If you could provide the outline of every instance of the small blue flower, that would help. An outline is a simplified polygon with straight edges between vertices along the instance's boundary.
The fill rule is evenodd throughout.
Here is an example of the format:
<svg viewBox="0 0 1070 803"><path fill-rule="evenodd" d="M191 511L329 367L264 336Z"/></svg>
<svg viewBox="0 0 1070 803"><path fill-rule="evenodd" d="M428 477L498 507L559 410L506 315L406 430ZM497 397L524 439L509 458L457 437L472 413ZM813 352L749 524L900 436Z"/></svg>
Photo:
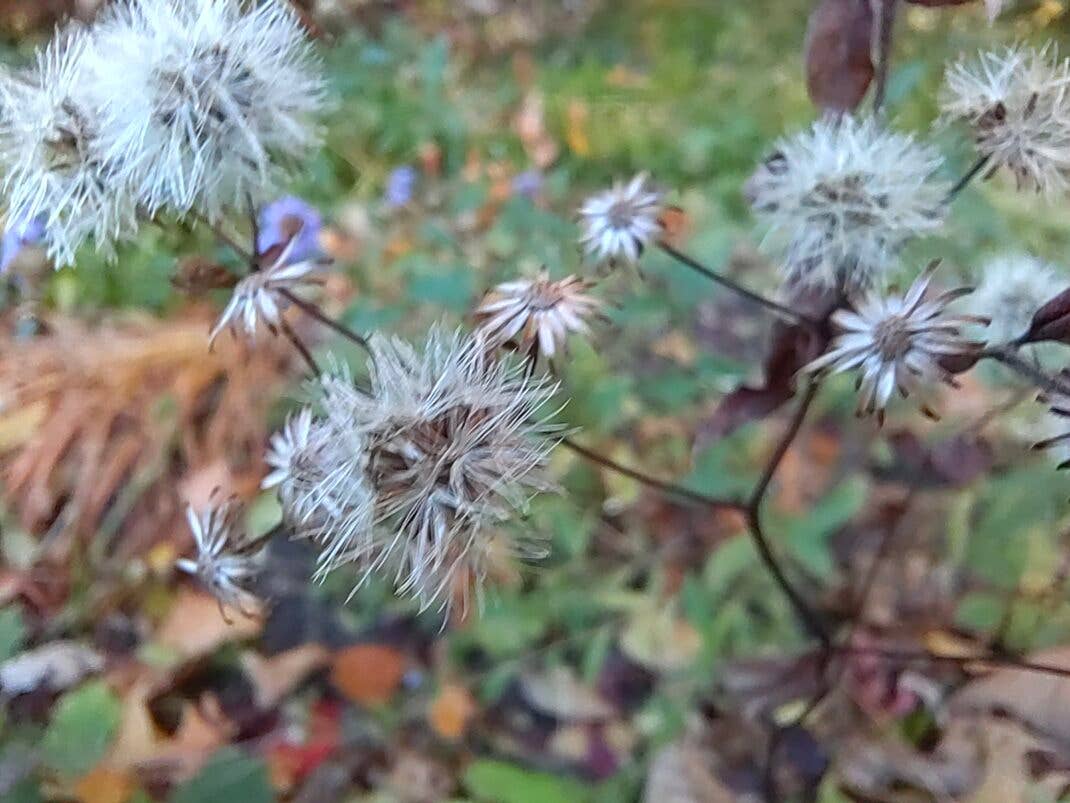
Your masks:
<svg viewBox="0 0 1070 803"><path fill-rule="evenodd" d="M286 244L292 239L297 238L287 261L291 265L322 255L319 239L323 223L322 217L318 211L304 200L294 196L286 196L267 205L261 209L259 217L259 234L257 246L259 253L263 254L273 247Z"/></svg>
<svg viewBox="0 0 1070 803"><path fill-rule="evenodd" d="M387 204L394 208L403 207L411 201L418 179L418 175L416 169L409 165L404 165L393 170L388 177L384 197Z"/></svg>
<svg viewBox="0 0 1070 803"><path fill-rule="evenodd" d="M541 189L543 182L543 175L538 171L533 169L527 170L515 176L512 181L512 189L515 194L529 198L535 197Z"/></svg>
<svg viewBox="0 0 1070 803"><path fill-rule="evenodd" d="M33 245L39 243L45 234L44 217L43 215L24 222L11 225L4 231L0 245L0 274L6 272L21 250L28 245Z"/></svg>

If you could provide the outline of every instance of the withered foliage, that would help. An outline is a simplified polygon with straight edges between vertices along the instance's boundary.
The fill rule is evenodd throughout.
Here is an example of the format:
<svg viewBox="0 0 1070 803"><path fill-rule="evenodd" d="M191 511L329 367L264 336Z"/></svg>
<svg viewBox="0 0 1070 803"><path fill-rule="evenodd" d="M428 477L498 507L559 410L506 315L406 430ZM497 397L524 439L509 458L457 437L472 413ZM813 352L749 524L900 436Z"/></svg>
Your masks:
<svg viewBox="0 0 1070 803"><path fill-rule="evenodd" d="M253 344L222 337L211 352L206 347L211 310L196 308L168 321L134 318L91 326L66 317L49 321L45 333L25 341L5 332L0 340L0 469L3 479L3 500L24 529L48 538L55 555L67 554L73 545L99 531L110 539L108 549L118 555L134 554L172 532L180 519L184 496L197 496L203 484L227 485L226 492L248 494L254 490L263 471L262 458L271 404L283 396L293 361L283 342L265 338Z"/></svg>

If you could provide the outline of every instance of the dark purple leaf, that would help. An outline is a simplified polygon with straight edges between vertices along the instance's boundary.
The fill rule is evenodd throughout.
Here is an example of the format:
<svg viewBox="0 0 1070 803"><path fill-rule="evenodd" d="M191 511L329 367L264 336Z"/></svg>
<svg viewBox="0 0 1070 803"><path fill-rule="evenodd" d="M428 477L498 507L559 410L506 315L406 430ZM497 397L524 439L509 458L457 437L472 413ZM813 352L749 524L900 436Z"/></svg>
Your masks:
<svg viewBox="0 0 1070 803"><path fill-rule="evenodd" d="M874 67L872 59L873 13L870 0L822 0L810 17L806 42L806 71L808 92L815 105L823 109L837 111L851 111L860 104L874 75Z"/></svg>
<svg viewBox="0 0 1070 803"><path fill-rule="evenodd" d="M1034 315L1028 332L1023 341L1027 343L1049 340L1064 342L1070 342L1070 287L1043 305Z"/></svg>

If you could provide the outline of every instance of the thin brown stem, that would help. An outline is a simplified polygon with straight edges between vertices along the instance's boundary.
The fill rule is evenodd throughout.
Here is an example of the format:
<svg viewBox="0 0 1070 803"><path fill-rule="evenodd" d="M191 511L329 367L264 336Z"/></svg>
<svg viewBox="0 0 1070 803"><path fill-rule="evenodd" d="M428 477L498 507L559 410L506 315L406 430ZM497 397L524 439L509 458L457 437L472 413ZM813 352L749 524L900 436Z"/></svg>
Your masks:
<svg viewBox="0 0 1070 803"><path fill-rule="evenodd" d="M885 101L890 64L895 22L898 5L898 0L878 0L879 12L877 23L877 38L878 48L873 101L874 113L879 112L882 108Z"/></svg>
<svg viewBox="0 0 1070 803"><path fill-rule="evenodd" d="M253 259L253 255L251 251L238 243L235 239L225 232L219 224L213 222L203 214L197 212L193 214L199 221L208 227L223 244L230 248L238 255L251 264Z"/></svg>
<svg viewBox="0 0 1070 803"><path fill-rule="evenodd" d="M763 563L807 630L827 647L832 641L826 627L812 607L784 573L765 534L761 520L761 508L765 495L778 468L797 436L817 394L818 383L810 381L785 431L764 469L759 480L746 505L748 530Z"/></svg>
<svg viewBox="0 0 1070 803"><path fill-rule="evenodd" d="M287 288L280 288L279 293L289 301L315 320L331 329L370 352L369 344L366 338L350 329L344 324L328 316L316 305L302 298Z"/></svg>
<svg viewBox="0 0 1070 803"><path fill-rule="evenodd" d="M677 249L664 241L659 241L658 245L666 253L687 267L728 289L740 296L757 304L792 322L806 326L812 329L817 327L817 322L806 316L756 292L748 289L738 284L733 280L705 266L695 259Z"/></svg>
<svg viewBox="0 0 1070 803"><path fill-rule="evenodd" d="M1041 390L1051 394L1070 396L1070 385L1058 377L1051 376L1032 363L1021 356L1013 346L1006 345L987 348L979 353L978 357L992 359L1004 365L1030 381Z"/></svg>
<svg viewBox="0 0 1070 803"><path fill-rule="evenodd" d="M987 165L990 159L990 155L982 155L948 192L945 198L945 203L949 203L955 199Z"/></svg>
<svg viewBox="0 0 1070 803"><path fill-rule="evenodd" d="M1070 678L1070 668L1025 660L1011 656L991 653L978 656L947 656L935 654L924 650L907 650L864 645L833 645L827 648L827 652L843 655L872 655L890 661L902 663L931 663L964 666L969 665L990 666L999 668L1031 672L1066 678Z"/></svg>
<svg viewBox="0 0 1070 803"><path fill-rule="evenodd" d="M308 366L314 377L318 377L323 374L317 362L309 350L287 321L281 320L280 327L283 333L301 356Z"/></svg>
<svg viewBox="0 0 1070 803"><path fill-rule="evenodd" d="M745 507L742 501L716 497L669 482L657 479L636 469L624 465L608 457L577 443L566 437L561 444L587 460L668 495L721 509L743 511Z"/></svg>

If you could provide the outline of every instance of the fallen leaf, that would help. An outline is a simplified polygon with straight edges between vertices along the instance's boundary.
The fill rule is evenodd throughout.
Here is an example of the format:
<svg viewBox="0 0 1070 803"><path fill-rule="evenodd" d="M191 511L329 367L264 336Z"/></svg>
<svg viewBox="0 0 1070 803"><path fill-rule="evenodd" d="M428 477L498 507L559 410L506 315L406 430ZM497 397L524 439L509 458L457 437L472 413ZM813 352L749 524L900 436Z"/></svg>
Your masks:
<svg viewBox="0 0 1070 803"><path fill-rule="evenodd" d="M567 130L566 139L570 149L578 156L584 157L590 155L591 148L587 132L587 126L589 118L589 110L586 104L574 99L569 105L567 111Z"/></svg>
<svg viewBox="0 0 1070 803"><path fill-rule="evenodd" d="M999 713L1008 715L1030 727L1037 732L1062 741L1070 741L1070 678L1044 673L1022 671L1009 668L1001 668L982 678L972 681L953 696L948 703L948 710L953 713ZM1070 669L1070 647L1061 646L1026 656L1029 661L1045 665Z"/></svg>
<svg viewBox="0 0 1070 803"><path fill-rule="evenodd" d="M93 770L79 781L75 787L75 793L81 803L125 803L131 796L135 787L133 779L125 772L101 766Z"/></svg>
<svg viewBox="0 0 1070 803"><path fill-rule="evenodd" d="M581 682L568 666L558 665L542 671L524 673L520 678L520 689L527 702L538 711L566 722L599 721L611 718L615 712L614 708L593 688Z"/></svg>
<svg viewBox="0 0 1070 803"><path fill-rule="evenodd" d="M370 644L359 644L340 650L335 656L332 663L331 681L350 700L366 706L378 705L389 701L400 685L406 666L405 656L399 651L386 645Z"/></svg>
<svg viewBox="0 0 1070 803"><path fill-rule="evenodd" d="M268 658L263 657L252 651L245 652L241 657L241 663L253 685L257 705L262 708L272 708L310 675L325 666L329 659L329 652L319 644L308 644Z"/></svg>
<svg viewBox="0 0 1070 803"><path fill-rule="evenodd" d="M691 665L699 655L703 644L701 634L688 622L678 617L670 607L659 611L644 611L631 618L621 635L620 646L626 656L637 663L653 671L666 673L682 670Z"/></svg>
<svg viewBox="0 0 1070 803"><path fill-rule="evenodd" d="M184 661L210 653L224 643L246 640L259 634L264 621L259 617L235 616L229 623L221 613L217 601L209 595L189 589L182 589L177 595L167 615L156 634L158 644L176 653Z"/></svg>
<svg viewBox="0 0 1070 803"><path fill-rule="evenodd" d="M477 704L466 688L457 684L445 684L432 703L428 715L429 722L438 734L447 740L458 740L463 736L469 722L478 710Z"/></svg>

